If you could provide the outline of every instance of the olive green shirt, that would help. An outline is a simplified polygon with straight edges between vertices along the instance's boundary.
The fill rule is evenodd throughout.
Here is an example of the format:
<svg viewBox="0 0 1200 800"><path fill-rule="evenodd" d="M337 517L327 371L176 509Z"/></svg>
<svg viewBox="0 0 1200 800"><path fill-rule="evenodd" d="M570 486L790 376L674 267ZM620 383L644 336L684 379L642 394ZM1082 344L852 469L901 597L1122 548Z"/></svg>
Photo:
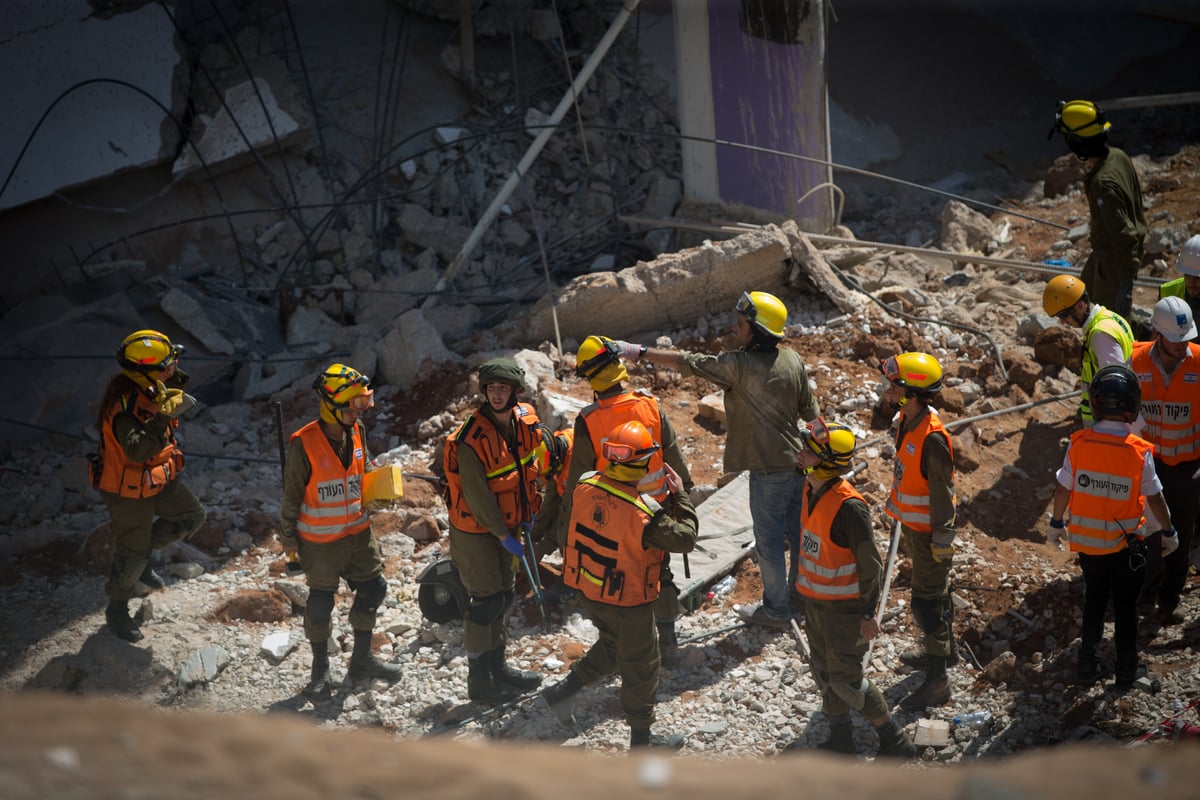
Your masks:
<svg viewBox="0 0 1200 800"><path fill-rule="evenodd" d="M680 352L680 371L684 376L697 375L723 387L728 434L725 442L724 469L728 472L777 472L795 469L797 455L801 446L799 420L811 421L819 415L819 407L812 393L804 363L795 351L781 346L773 351L729 351L716 356L689 352Z"/></svg>
<svg viewBox="0 0 1200 800"><path fill-rule="evenodd" d="M1107 156L1098 163L1084 180L1090 213L1090 241L1093 251L1103 266L1115 268L1118 275L1127 280L1135 277L1141 264L1145 240L1148 230L1138 178L1129 156L1122 149L1110 147Z"/></svg>
<svg viewBox="0 0 1200 800"><path fill-rule="evenodd" d="M312 476L312 466L300 437L290 439L285 458L283 492L277 531L278 538L285 547L292 548L296 546L296 525L306 488ZM353 437L346 434L340 443L329 439L331 446L344 467L349 467L353 452L352 443ZM366 431L361 422L357 421L363 445L363 452L366 472L372 471L371 455L367 443Z"/></svg>
<svg viewBox="0 0 1200 800"><path fill-rule="evenodd" d="M698 516L694 505L686 493L677 494L671 493L662 505L663 509L653 517L644 530L642 542L645 548L655 547L667 552L678 553L687 553L692 551L697 541L698 523Z"/></svg>
<svg viewBox="0 0 1200 800"><path fill-rule="evenodd" d="M836 546L852 550L855 556L859 587L859 610L860 618L874 617L882 591L882 560L874 539L870 509L863 501L852 498L845 501L835 516L830 529L830 538ZM809 508L813 507L835 482L831 480L814 489L811 479L806 486Z"/></svg>

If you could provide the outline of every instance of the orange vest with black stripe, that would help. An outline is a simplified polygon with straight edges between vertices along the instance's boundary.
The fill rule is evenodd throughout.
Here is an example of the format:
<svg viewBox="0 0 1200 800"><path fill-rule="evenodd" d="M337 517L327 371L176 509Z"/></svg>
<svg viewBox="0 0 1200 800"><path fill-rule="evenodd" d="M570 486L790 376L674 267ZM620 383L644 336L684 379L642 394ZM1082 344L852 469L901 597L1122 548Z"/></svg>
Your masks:
<svg viewBox="0 0 1200 800"><path fill-rule="evenodd" d="M643 547L643 536L646 527L662 508L652 498L638 493L635 487L614 480L598 472L588 472L579 480L572 498L572 511L563 558L563 584L578 589L586 598L605 604L625 607L642 606L657 599L661 589L662 562L666 553L661 549Z"/></svg>
<svg viewBox="0 0 1200 800"><path fill-rule="evenodd" d="M102 426L102 438L99 449L100 473L98 477L93 474L93 485L99 490L132 499L151 497L160 493L183 471L184 457L173 432L179 427L178 419L169 420L167 445L145 462L131 462L117 440L113 427L113 422L118 413L130 412L139 423L145 424L159 412L158 404L140 389L134 389L112 405L105 415Z"/></svg>
<svg viewBox="0 0 1200 800"><path fill-rule="evenodd" d="M801 512L801 541L795 586L796 590L807 597L820 600L842 600L857 599L860 595L857 565L854 552L848 548L838 546L831 538L831 527L843 504L849 499L864 499L846 480L838 479L835 484L829 487L818 500L815 507L810 508L806 490Z"/></svg>
<svg viewBox="0 0 1200 800"><path fill-rule="evenodd" d="M362 484L365 471L365 454L360 427L356 423L351 430L353 452L349 466L343 466L330 441L320 427L319 421L313 420L291 435L292 439L300 438L313 471L306 486L296 523L296 533L299 538L312 542L330 542L368 530L369 520L362 503Z"/></svg>
<svg viewBox="0 0 1200 800"><path fill-rule="evenodd" d="M919 532L931 532L929 485L928 479L921 473L921 462L924 443L931 434L939 433L945 437L953 459L953 444L935 410L931 408L914 429L905 434L898 434L896 449L893 486L886 507L886 513L912 530Z"/></svg>
<svg viewBox="0 0 1200 800"><path fill-rule="evenodd" d="M1153 450L1151 443L1133 434L1120 437L1084 429L1072 434L1068 454L1073 475L1067 529L1070 551L1093 555L1112 554L1126 548L1126 534L1141 533L1145 520L1143 513L1145 501L1140 489L1146 455Z"/></svg>
<svg viewBox="0 0 1200 800"><path fill-rule="evenodd" d="M469 533L490 533L474 517L464 495L459 467L458 448L465 445L475 452L483 466L489 490L495 497L507 529L514 529L523 522L530 522L540 506L538 458L544 449L539 419L532 405L519 403L513 408L517 452L513 453L498 429L482 414L472 413L449 437L446 443L443 462L448 488L449 523L457 529Z"/></svg>
<svg viewBox="0 0 1200 800"><path fill-rule="evenodd" d="M1169 466L1200 458L1200 346L1191 343L1187 344L1187 358L1177 365L1168 385L1159 365L1151 358L1152 342L1140 342L1133 345L1131 365L1141 388L1141 411L1145 424L1139 435L1154 445L1156 457Z"/></svg>
<svg viewBox="0 0 1200 800"><path fill-rule="evenodd" d="M661 445L662 427L661 412L658 403L652 395L641 390L629 390L613 396L599 399L580 411L580 416L584 417L595 454L595 469L602 472L610 463L603 455L603 445L613 429L625 422L636 420L642 422L649 431L653 440ZM650 457L648 472L638 486L640 493L649 495L659 502L663 502L669 493L666 487L663 451L661 446Z"/></svg>

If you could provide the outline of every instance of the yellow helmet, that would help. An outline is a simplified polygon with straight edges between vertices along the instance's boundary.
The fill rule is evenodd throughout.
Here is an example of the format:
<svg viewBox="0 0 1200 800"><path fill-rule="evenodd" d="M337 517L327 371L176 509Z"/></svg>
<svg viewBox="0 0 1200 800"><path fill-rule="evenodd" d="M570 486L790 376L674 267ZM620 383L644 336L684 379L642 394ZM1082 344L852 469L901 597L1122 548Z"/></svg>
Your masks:
<svg viewBox="0 0 1200 800"><path fill-rule="evenodd" d="M1105 132L1111 128L1111 123L1107 122L1104 114L1094 102L1086 100L1073 100L1071 101L1060 101L1056 114L1054 131L1070 136L1077 136L1083 138L1089 138Z"/></svg>
<svg viewBox="0 0 1200 800"><path fill-rule="evenodd" d="M159 376L153 374L167 370L177 362L184 349L182 345L173 345L167 336L157 331L148 329L134 332L123 340L117 352L117 363L124 371L149 375L157 380Z"/></svg>
<svg viewBox="0 0 1200 800"><path fill-rule="evenodd" d="M784 338L787 313L786 306L779 298L766 292L756 291L743 293L735 305L736 311L746 317L750 323L763 332L779 339Z"/></svg>
<svg viewBox="0 0 1200 800"><path fill-rule="evenodd" d="M320 414L322 421L341 425L340 412L348 408L361 413L374 406L373 390L369 388L369 379L353 368L340 363L334 363L314 379L313 386L321 400Z"/></svg>
<svg viewBox="0 0 1200 800"><path fill-rule="evenodd" d="M1043 307L1046 314L1052 317L1056 317L1074 306L1086 294L1086 286L1080 279L1070 275L1058 275L1051 279L1044 288L1043 297Z"/></svg>
<svg viewBox="0 0 1200 800"><path fill-rule="evenodd" d="M598 335L589 335L579 346L576 356L577 363L576 370L577 377L590 379L605 367L619 359L619 352L613 340L607 337Z"/></svg>
<svg viewBox="0 0 1200 800"><path fill-rule="evenodd" d="M931 355L918 352L909 352L893 356L881 361L880 367L883 374L892 384L904 389L907 395L931 395L942 389L943 370L939 362Z"/></svg>
<svg viewBox="0 0 1200 800"><path fill-rule="evenodd" d="M856 437L848 427L839 423L826 423L823 418L819 417L800 433L806 447L821 459L820 463L810 470L814 477L825 479L834 477L848 471L856 446Z"/></svg>

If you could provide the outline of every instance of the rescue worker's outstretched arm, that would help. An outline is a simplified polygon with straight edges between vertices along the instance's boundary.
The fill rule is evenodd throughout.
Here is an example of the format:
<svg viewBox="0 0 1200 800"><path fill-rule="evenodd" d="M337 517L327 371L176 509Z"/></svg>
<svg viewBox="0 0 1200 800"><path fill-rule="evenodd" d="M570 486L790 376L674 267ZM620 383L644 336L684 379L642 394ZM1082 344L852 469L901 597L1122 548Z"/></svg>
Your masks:
<svg viewBox="0 0 1200 800"><path fill-rule="evenodd" d="M682 351L675 351L657 348L647 348L640 358L656 364L673 368L678 369L682 361Z"/></svg>

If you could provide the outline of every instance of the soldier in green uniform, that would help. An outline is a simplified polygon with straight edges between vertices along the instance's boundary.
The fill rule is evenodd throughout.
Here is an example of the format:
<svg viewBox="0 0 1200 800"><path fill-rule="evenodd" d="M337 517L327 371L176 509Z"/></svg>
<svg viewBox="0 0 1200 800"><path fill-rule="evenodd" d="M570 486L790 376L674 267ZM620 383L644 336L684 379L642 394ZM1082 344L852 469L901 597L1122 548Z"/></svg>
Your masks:
<svg viewBox="0 0 1200 800"><path fill-rule="evenodd" d="M287 552L297 554L311 592L305 609L304 630L312 649L311 676L304 692L314 698L324 698L332 689L328 649L336 593L343 578L356 593L348 616L355 640L347 678L353 687L378 677L393 682L403 673L401 665L385 663L370 652L378 609L388 592L380 549L371 529L362 498L363 479L372 462L361 417L375 403L368 378L345 364L334 364L316 377L313 387L321 401L319 417L292 434L285 459L284 482L277 536Z"/></svg>
<svg viewBox="0 0 1200 800"><path fill-rule="evenodd" d="M698 520L694 506L683 487L681 478L669 465L665 466L668 491L664 506L637 489L649 469L650 458L660 447L642 421L628 421L620 424L607 435L601 454L609 463L603 472L586 472L574 489L562 580L580 592L582 604L599 631L599 638L563 680L543 691L543 699L560 723L573 726L572 699L584 687L618 673L621 678L621 702L631 731L630 746L683 746L679 735L652 735L660 670L659 640L655 625L654 604L662 588L663 555L667 552L686 553L695 548Z"/></svg>
<svg viewBox="0 0 1200 800"><path fill-rule="evenodd" d="M109 600L106 610L106 625L119 637L133 643L144 638L136 621L129 614L128 605L138 581L153 590L165 586L148 561L150 552L196 532L207 516L199 501L178 477L183 469L183 455L175 435L180 416L196 402L182 390L188 376L177 366L184 347L173 345L163 333L144 329L127 336L116 353L121 371L110 378L100 404L97 427L101 435L99 450L91 465L92 482L109 511L114 539L114 555L105 591Z"/></svg>
<svg viewBox="0 0 1200 800"><path fill-rule="evenodd" d="M1133 282L1140 268L1148 229L1145 217L1139 181L1131 160L1124 150L1108 145L1108 130L1112 127L1095 103L1084 100L1060 102L1051 134L1061 132L1068 147L1089 168L1083 182L1089 205L1091 254L1083 266L1080 276L1095 302L1110 309L1130 321L1131 315Z"/></svg>

